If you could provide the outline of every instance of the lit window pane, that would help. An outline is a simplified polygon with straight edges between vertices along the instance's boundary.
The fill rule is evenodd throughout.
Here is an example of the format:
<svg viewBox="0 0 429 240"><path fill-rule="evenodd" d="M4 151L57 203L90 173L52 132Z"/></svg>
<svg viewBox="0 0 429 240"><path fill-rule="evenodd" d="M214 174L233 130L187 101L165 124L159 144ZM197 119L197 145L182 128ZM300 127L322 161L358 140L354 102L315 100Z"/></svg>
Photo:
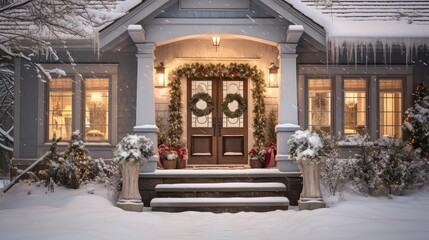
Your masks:
<svg viewBox="0 0 429 240"><path fill-rule="evenodd" d="M402 137L401 125L402 123L402 81L399 79L394 79L392 80L380 80L380 100L380 126L379 124L380 132L380 136L398 137Z"/></svg>
<svg viewBox="0 0 429 240"><path fill-rule="evenodd" d="M72 80L68 78L54 78L49 81L49 118L48 123L49 127L48 132L49 139L61 137L64 140L69 140L71 136L72 122Z"/></svg>
<svg viewBox="0 0 429 240"><path fill-rule="evenodd" d="M109 78L86 78L85 81L85 141L107 141L109 136L108 137L109 121Z"/></svg>
<svg viewBox="0 0 429 240"><path fill-rule="evenodd" d="M345 79L344 82L344 134L355 134L363 132L366 128L366 80L362 79Z"/></svg>
<svg viewBox="0 0 429 240"><path fill-rule="evenodd" d="M331 132L331 97L332 93L331 86L331 79L308 79L308 107L309 111L308 126L310 130L319 129L326 132Z"/></svg>

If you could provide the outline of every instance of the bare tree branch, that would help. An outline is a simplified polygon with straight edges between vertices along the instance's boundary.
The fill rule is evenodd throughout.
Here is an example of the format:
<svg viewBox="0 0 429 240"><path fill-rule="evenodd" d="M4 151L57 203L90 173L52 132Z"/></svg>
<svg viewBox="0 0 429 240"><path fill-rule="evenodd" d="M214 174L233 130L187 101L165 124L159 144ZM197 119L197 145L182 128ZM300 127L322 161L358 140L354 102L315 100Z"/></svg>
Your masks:
<svg viewBox="0 0 429 240"><path fill-rule="evenodd" d="M0 0L0 63L9 61L8 65L0 64L0 150L9 151L13 151L13 104L14 84L13 59L21 59L32 66L37 72L40 80L44 81L51 78L49 70L45 70L42 66L33 60L33 56L37 57L40 52L48 53L57 60L59 59L51 45L51 40L64 41L70 39L83 38L88 39L92 38L94 31L122 15L111 11L115 6L117 0L105 0L101 1L83 0ZM68 61L74 62L69 53L66 51L69 57Z"/></svg>

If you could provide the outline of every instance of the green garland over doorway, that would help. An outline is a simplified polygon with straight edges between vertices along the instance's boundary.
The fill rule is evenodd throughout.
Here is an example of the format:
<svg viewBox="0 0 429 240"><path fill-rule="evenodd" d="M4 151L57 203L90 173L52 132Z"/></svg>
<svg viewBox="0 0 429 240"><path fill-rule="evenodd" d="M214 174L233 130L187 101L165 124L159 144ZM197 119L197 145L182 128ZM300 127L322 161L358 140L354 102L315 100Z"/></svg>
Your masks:
<svg viewBox="0 0 429 240"><path fill-rule="evenodd" d="M182 108L183 104L181 100L182 93L180 79L184 77L191 79L220 78L232 78L251 79L253 86L251 90L254 103L253 113L254 115L253 124L254 130L253 135L256 147L262 148L265 143L265 139L264 130L266 125L265 106L264 98L265 86L264 73L256 68L256 66L252 67L248 64L244 64L230 63L229 65L221 64L208 64L194 63L192 64L186 64L177 68L170 72L169 77L170 94L169 113L168 123L169 123L168 133L169 143L171 145L176 145L180 143L180 139L183 133L182 122L183 124Z"/></svg>

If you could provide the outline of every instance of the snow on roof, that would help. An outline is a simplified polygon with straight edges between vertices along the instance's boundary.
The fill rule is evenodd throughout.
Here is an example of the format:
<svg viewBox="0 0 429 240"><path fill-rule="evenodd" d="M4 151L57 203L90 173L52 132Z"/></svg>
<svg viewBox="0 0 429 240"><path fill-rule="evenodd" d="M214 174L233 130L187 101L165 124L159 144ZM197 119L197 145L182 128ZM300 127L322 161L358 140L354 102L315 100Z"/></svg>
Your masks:
<svg viewBox="0 0 429 240"><path fill-rule="evenodd" d="M309 18L323 27L326 32L328 50L333 62L339 62L340 57L343 53L343 47L346 46L347 52L347 60L357 62L358 49L371 49L375 52L376 48L380 48L384 51L383 55L386 56L386 52L390 52L394 46L405 49L405 62L412 62L414 50L421 46L429 46L429 1L417 0L284 0ZM373 54L374 62L376 62L376 54ZM365 54L361 58L369 57Z"/></svg>
<svg viewBox="0 0 429 240"><path fill-rule="evenodd" d="M403 0L325 0L302 0L300 1L311 7L318 9L322 14L339 19L350 21L383 21L392 22L405 21L406 23L421 24L429 24L429 1Z"/></svg>
<svg viewBox="0 0 429 240"><path fill-rule="evenodd" d="M380 38L429 38L429 1L413 0L285 0L299 11L317 23L324 27L329 37L341 37L366 38L371 37Z"/></svg>
<svg viewBox="0 0 429 240"><path fill-rule="evenodd" d="M417 0L283 0L325 29L329 40L334 39L334 41L341 42L347 41L351 38L366 41L372 38L379 40L381 38L394 43L403 42L403 39L420 39L412 43L416 45L426 44L429 38L429 1ZM87 8L80 11L86 11L101 24L96 29L102 29L145 0L120 0L100 1L92 0L87 2L88 4ZM19 32L32 34L37 33L37 36L50 36L50 32L48 28L42 29L35 27L34 19L25 17L28 10L24 8L11 11L7 17L0 13L0 33L4 34L10 32ZM73 14L66 13L70 15L68 25L74 25L75 28L82 28L86 34L87 38L92 38L93 27L79 23L79 18L73 18ZM80 36L71 36L69 35L64 38L76 38Z"/></svg>

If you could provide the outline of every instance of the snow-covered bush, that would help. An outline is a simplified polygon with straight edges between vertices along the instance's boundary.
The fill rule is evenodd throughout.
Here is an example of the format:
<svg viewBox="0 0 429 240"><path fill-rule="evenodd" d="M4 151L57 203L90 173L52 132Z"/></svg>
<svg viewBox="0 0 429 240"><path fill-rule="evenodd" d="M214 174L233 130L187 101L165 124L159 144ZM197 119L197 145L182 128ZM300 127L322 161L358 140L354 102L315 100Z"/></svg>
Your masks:
<svg viewBox="0 0 429 240"><path fill-rule="evenodd" d="M381 182L388 191L389 194L395 193L403 195L404 190L422 185L426 179L426 172L424 166L424 161L420 157L415 155L412 151L406 149L403 140L384 137L377 140L373 146L378 154L374 155L373 157L376 161L376 166L378 177L380 178Z"/></svg>
<svg viewBox="0 0 429 240"><path fill-rule="evenodd" d="M104 185L105 187L113 192L115 196L119 194L121 187L121 174L119 165L117 162L113 161L112 162L107 164L104 160L100 158L101 159L95 159L94 161L96 165L97 169L97 173L98 173L93 180L96 184L97 183Z"/></svg>
<svg viewBox="0 0 429 240"><path fill-rule="evenodd" d="M403 140L391 138L383 137L372 143L368 142L362 146L362 154L357 156L357 160L355 166L354 181L361 190L366 190L371 194L375 193L384 188L388 194L403 194L404 190L420 186L426 182L427 178L427 172L425 166L425 160L406 147L402 141Z"/></svg>
<svg viewBox="0 0 429 240"><path fill-rule="evenodd" d="M342 136L341 135L337 138L339 139L337 143L340 146L360 146L366 142L371 137L367 134L354 134L350 135L346 135Z"/></svg>
<svg viewBox="0 0 429 240"><path fill-rule="evenodd" d="M47 166L47 170L41 170L37 173L46 184L52 180L57 184L68 188L77 189L81 183L92 182L102 183L107 187L117 192L120 178L119 168L114 164L106 164L103 159L96 159L94 160L89 156L87 151L81 138L81 132L78 130L73 132L67 149L62 153L58 153L58 143L61 139L54 139L50 149L51 154L47 158L45 162Z"/></svg>
<svg viewBox="0 0 429 240"><path fill-rule="evenodd" d="M57 143L62 139L53 139L53 142L50 148L51 153L45 162L48 167L47 171L38 171L44 181L49 182L51 178L56 184L64 186L68 188L77 189L81 183L93 180L98 174L100 170L90 156L87 156L87 151L81 138L81 134L79 130L72 133L67 150L62 153L59 153Z"/></svg>
<svg viewBox="0 0 429 240"><path fill-rule="evenodd" d="M373 149L372 147L373 143L369 139L365 139L365 141L360 144L360 153L355 155L355 160L353 166L353 181L356 186L360 192L372 194L378 188L380 184L374 167L375 165L372 155Z"/></svg>
<svg viewBox="0 0 429 240"><path fill-rule="evenodd" d="M415 98L413 107L408 108L405 113L405 117L404 122L402 127L406 143L412 147L418 154L425 157L429 157L429 90L424 84L419 84L413 94Z"/></svg>
<svg viewBox="0 0 429 240"><path fill-rule="evenodd" d="M322 132L314 132L307 130L303 131L299 130L292 135L288 141L289 153L290 158L291 158L298 162L304 158L316 160L320 157L329 157L334 154L335 145L336 147L335 141L326 134Z"/></svg>
<svg viewBox="0 0 429 240"><path fill-rule="evenodd" d="M352 159L348 159L328 158L326 161L325 166L321 172L321 180L323 185L324 185L331 195L335 196L337 192L340 192L344 190L346 184L352 180L353 176L353 166L354 162Z"/></svg>
<svg viewBox="0 0 429 240"><path fill-rule="evenodd" d="M114 160L120 163L129 162L129 161L134 162L138 162L145 163L149 157L154 155L153 144L151 140L144 136L138 135L128 135L121 140L116 147L114 154Z"/></svg>

